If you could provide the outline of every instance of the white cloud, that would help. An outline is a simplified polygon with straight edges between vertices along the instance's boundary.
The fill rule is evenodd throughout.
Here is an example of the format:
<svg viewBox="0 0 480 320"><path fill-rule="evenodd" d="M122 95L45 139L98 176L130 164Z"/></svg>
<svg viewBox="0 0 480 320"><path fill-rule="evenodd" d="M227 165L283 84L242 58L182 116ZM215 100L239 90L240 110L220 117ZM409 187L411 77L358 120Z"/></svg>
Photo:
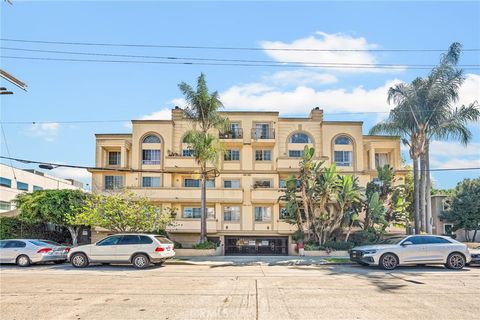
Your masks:
<svg viewBox="0 0 480 320"><path fill-rule="evenodd" d="M476 100L480 103L480 75L476 74L466 74L466 79L459 91L459 105L468 105Z"/></svg>
<svg viewBox="0 0 480 320"><path fill-rule="evenodd" d="M49 174L65 179L73 179L79 181L85 182L89 182L91 178L91 173L89 172L85 169L78 168L58 167L59 168L52 169L49 173Z"/></svg>
<svg viewBox="0 0 480 320"><path fill-rule="evenodd" d="M470 143L466 146L463 145L457 142L433 141L430 145L430 155L433 157L448 157L452 156L459 157L467 157L471 156L476 157L480 160L480 143Z"/></svg>
<svg viewBox="0 0 480 320"><path fill-rule="evenodd" d="M56 139L60 127L60 123L51 122L53 123L35 123L28 129L26 133L31 136L41 138L48 142L52 142Z"/></svg>
<svg viewBox="0 0 480 320"><path fill-rule="evenodd" d="M171 120L171 109L169 108L165 108L147 115L142 116L140 119L143 120Z"/></svg>
<svg viewBox="0 0 480 320"><path fill-rule="evenodd" d="M281 86L294 85L321 85L330 84L338 82L338 79L334 75L323 73L313 71L304 69L300 69L296 70L292 70L282 71L277 72L263 78L266 82L270 82L275 85Z"/></svg>
<svg viewBox="0 0 480 320"><path fill-rule="evenodd" d="M365 50L378 48L378 45L370 43L363 37L356 38L346 34L340 33L330 34L318 31L311 36L304 38L297 39L289 43L278 41L264 41L260 42L261 48L278 49L304 49L327 50ZM274 50L265 50L265 53L277 61L288 62L296 62L312 66L312 63L325 63L374 64L378 63L377 58L370 51L298 51L292 50L288 51ZM393 71L397 72L403 68L391 70L390 69L354 68L340 68L342 69L323 68L326 69L347 72L388 72Z"/></svg>
<svg viewBox="0 0 480 320"><path fill-rule="evenodd" d="M479 168L480 166L480 158L463 159L459 158L451 158L443 161L438 159L432 159L431 162L431 167L434 168Z"/></svg>

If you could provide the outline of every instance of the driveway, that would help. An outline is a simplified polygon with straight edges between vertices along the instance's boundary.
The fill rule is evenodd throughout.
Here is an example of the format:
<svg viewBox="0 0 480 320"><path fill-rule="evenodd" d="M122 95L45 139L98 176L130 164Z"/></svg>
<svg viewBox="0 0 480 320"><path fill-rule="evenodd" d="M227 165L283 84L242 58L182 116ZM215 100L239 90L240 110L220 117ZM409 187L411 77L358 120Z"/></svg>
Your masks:
<svg viewBox="0 0 480 320"><path fill-rule="evenodd" d="M186 265L171 264L145 270L138 270L124 266L95 266L84 269L75 269L66 264L37 266L23 269L15 266L2 266L0 271L1 281L1 310L2 319L175 319L427 319L475 319L478 315L480 300L480 268L467 268L462 271L452 271L440 267L400 268L392 272L352 265Z"/></svg>

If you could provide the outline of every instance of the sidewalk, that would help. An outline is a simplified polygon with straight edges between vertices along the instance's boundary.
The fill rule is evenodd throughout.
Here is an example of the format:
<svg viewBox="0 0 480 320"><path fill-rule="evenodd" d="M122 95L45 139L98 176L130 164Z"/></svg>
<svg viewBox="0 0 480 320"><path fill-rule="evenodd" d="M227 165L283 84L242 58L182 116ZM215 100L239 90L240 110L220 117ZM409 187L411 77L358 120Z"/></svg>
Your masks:
<svg viewBox="0 0 480 320"><path fill-rule="evenodd" d="M229 265L233 266L254 265L281 266L298 265L302 266L317 265L340 264L347 264L351 263L348 256L342 257L313 257L291 256L197 256L193 257L178 257L166 261L166 264L176 264L199 265L221 266L225 266Z"/></svg>

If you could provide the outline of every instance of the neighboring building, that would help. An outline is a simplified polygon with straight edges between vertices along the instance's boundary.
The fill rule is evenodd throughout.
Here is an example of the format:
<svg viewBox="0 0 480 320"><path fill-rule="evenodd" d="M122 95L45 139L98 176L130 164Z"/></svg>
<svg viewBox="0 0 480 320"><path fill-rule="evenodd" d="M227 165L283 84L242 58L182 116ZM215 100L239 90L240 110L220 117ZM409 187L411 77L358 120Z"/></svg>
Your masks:
<svg viewBox="0 0 480 320"><path fill-rule="evenodd" d="M440 216L441 212L448 209L447 195L431 195L432 220L433 225L432 230L432 234L441 235L450 235L454 234L456 235L455 239L459 241L466 241L465 231L461 229L462 230L453 231L453 223L446 221L441 221ZM474 231L470 231L469 235L471 240L473 237ZM480 238L477 234L477 242Z"/></svg>
<svg viewBox="0 0 480 320"><path fill-rule="evenodd" d="M42 172L30 169L20 169L3 164L0 164L0 212L3 216L16 214L15 206L13 201L17 195L22 193L45 189L83 189L83 183L71 179L67 180L48 175Z"/></svg>
<svg viewBox="0 0 480 320"><path fill-rule="evenodd" d="M282 220L282 206L278 201L285 179L298 171L299 163L305 144L314 147L316 152L315 160L324 160L327 166L335 162L340 172L356 175L363 186L377 175L376 167L389 164L396 169L400 169L400 141L398 137L362 135L362 122L324 121L322 109L314 108L307 118L283 118L276 112L223 112L230 121L230 130L218 134L227 151L219 165L220 176L209 182L207 193L208 219L207 225L209 238L219 240L224 244L226 253L233 253L240 246L250 246L254 252L276 253L285 254L295 227ZM187 246L198 242L200 226L200 191L198 178L186 172L193 172L199 168L183 140L191 125L180 108L176 107L172 112L172 120L132 120L132 134L96 134L96 167L164 170L170 173L133 173L92 170L92 184L94 193L126 187L162 206L178 208L177 223L169 232L173 239ZM397 183L403 183L403 173L397 177Z"/></svg>

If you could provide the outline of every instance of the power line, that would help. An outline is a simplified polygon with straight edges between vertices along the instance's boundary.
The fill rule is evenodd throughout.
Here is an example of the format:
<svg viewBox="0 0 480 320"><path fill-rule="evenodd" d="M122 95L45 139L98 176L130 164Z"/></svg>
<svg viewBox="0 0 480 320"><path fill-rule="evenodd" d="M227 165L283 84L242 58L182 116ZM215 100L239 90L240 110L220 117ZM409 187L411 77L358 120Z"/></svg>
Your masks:
<svg viewBox="0 0 480 320"><path fill-rule="evenodd" d="M430 70L430 67L407 67L391 65L393 66L355 66L347 65L343 66L329 65L319 65L297 64L263 64L241 63L221 63L199 62L189 62L159 61L125 60L76 59L70 58L60 58L38 57L12 56L1 55L0 58L7 59L32 60L53 61L76 62L112 63L141 64L153 64L176 65L197 65L220 66L254 67L281 67L279 68L290 67L296 68L303 67L317 68L340 69L379 69L402 70L406 69L417 70ZM463 69L474 70L480 69L480 67L469 67Z"/></svg>
<svg viewBox="0 0 480 320"><path fill-rule="evenodd" d="M160 48L185 49L219 50L262 51L289 51L312 52L445 52L445 49L369 49L327 49L305 48L275 48L243 47L217 46L204 46L182 45L171 45L149 44L104 43L84 42L49 41L43 40L12 39L10 38L0 38L1 41L27 43L47 44L68 45L95 46L118 47L137 47ZM480 49L474 48L461 49L466 52L475 52L480 51Z"/></svg>
<svg viewBox="0 0 480 320"><path fill-rule="evenodd" d="M293 64L306 65L335 66L369 66L392 67L404 68L409 67L435 67L435 65L429 64L405 64L397 63L399 64L387 63L361 63L339 62L318 62L296 61L285 61L263 60L235 59L211 58L186 57L166 56L141 55L123 54L87 52L70 51L48 50L32 49L22 48L6 47L0 46L0 49L16 51L35 52L59 54L75 55L98 56L114 57L133 58L153 59L172 60L182 60L203 61L226 62L244 63L273 64ZM480 64L471 64L469 65L459 65L459 67L480 67Z"/></svg>

